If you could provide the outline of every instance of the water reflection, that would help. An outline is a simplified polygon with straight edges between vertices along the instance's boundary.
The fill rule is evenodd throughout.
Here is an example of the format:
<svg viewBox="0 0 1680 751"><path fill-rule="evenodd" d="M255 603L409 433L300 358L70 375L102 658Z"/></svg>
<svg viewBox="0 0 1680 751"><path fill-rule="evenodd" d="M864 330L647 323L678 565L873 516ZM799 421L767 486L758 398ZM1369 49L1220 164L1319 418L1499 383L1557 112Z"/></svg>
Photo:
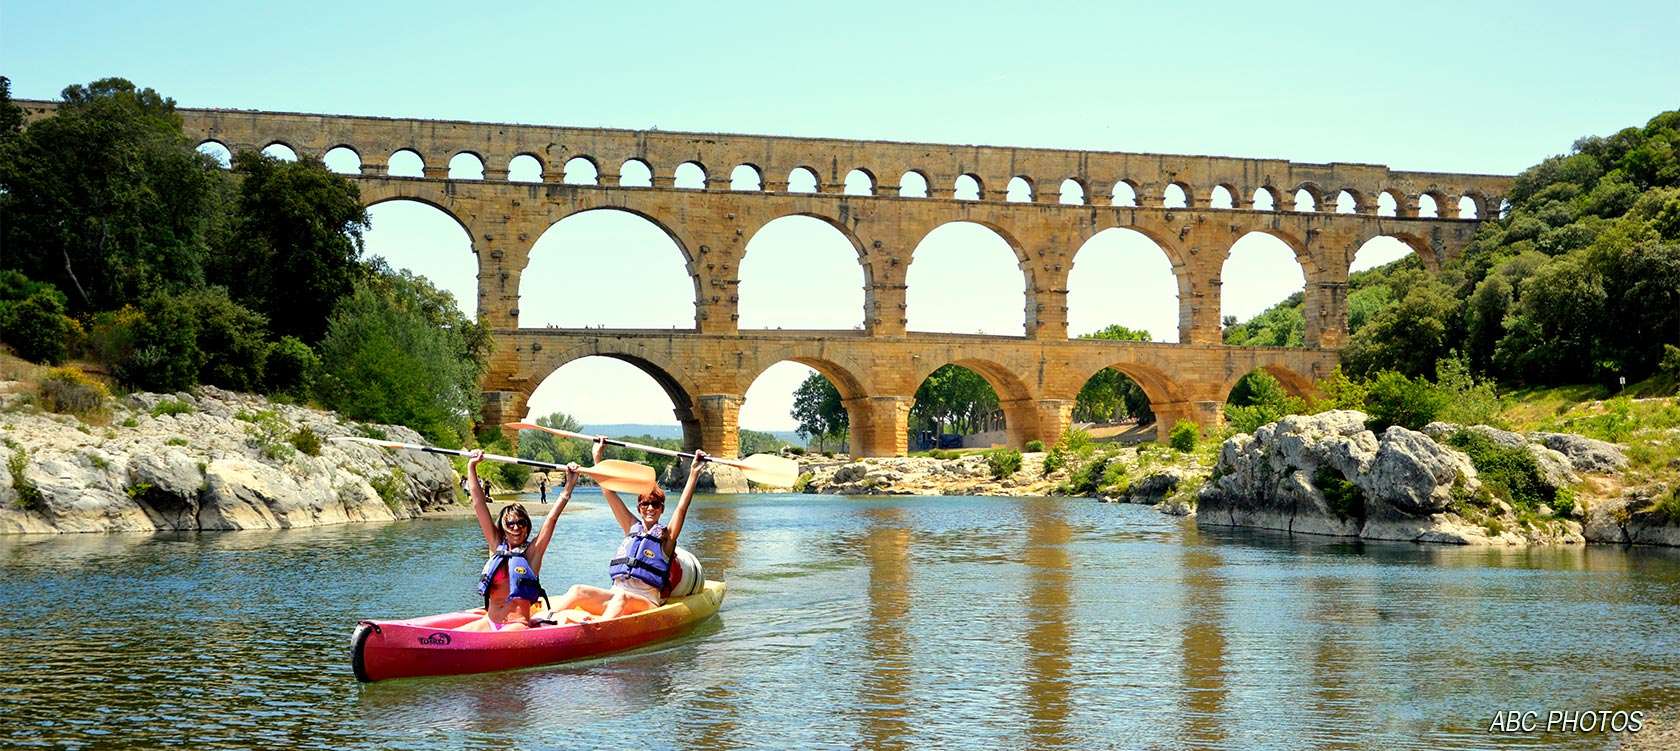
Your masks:
<svg viewBox="0 0 1680 751"><path fill-rule="evenodd" d="M1072 537L1061 503L1028 501L1023 509L1027 523L1024 559L1028 570L1026 643L1029 656L1026 686L1030 721L1027 732L1034 748L1058 747L1065 741L1070 713L1069 699L1073 691L1070 621L1073 617L1070 599L1074 581L1068 545Z"/></svg>
<svg viewBox="0 0 1680 751"><path fill-rule="evenodd" d="M1225 748L1228 720L1224 716L1229 693L1225 681L1225 660L1227 645L1225 633L1226 584L1217 547L1202 544L1198 531L1187 529L1183 548L1179 556L1180 579L1182 583L1180 607L1181 616L1181 737L1189 748Z"/></svg>
<svg viewBox="0 0 1680 751"><path fill-rule="evenodd" d="M911 606L911 532L906 525L906 512L900 508L869 508L861 514L868 526L863 540L868 562L868 616L864 627L865 653L868 664L864 670L859 692L864 737L868 748L890 751L908 748L909 725L906 703L910 695L911 651L904 629Z"/></svg>

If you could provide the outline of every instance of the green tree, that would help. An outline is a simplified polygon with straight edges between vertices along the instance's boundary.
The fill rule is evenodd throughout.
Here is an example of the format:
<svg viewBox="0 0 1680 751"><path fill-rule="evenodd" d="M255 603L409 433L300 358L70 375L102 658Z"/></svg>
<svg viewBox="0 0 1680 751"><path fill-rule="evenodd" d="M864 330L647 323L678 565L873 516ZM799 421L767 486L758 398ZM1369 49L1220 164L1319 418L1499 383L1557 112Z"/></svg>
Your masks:
<svg viewBox="0 0 1680 751"><path fill-rule="evenodd" d="M329 171L320 160L308 156L294 163L253 152L241 152L233 158L233 171L240 179L237 197L237 215L229 242L211 258L209 280L227 286L233 298L266 315L274 332L311 342L319 340L326 328L328 315L340 299L351 292L361 272L362 234L370 225L355 182Z"/></svg>
<svg viewBox="0 0 1680 751"><path fill-rule="evenodd" d="M819 451L824 450L828 439L845 440L849 426L849 415L835 386L825 377L818 373L811 373L796 390L790 415L797 423L797 433L808 440L816 439Z"/></svg>
<svg viewBox="0 0 1680 751"><path fill-rule="evenodd" d="M1116 368L1105 368L1086 381L1076 399L1074 419L1082 421L1109 422L1132 416L1137 418L1140 424L1146 424L1154 420L1148 396L1134 380ZM1112 324L1096 332L1081 335L1081 339L1148 342L1152 338L1147 330L1134 330L1118 324Z"/></svg>
<svg viewBox="0 0 1680 751"><path fill-rule="evenodd" d="M1233 389L1224 409L1225 420L1231 429L1240 433L1251 433L1260 426L1277 420L1286 415L1301 413L1305 408L1305 402L1301 399L1290 396L1278 380L1264 371L1254 371L1242 377Z"/></svg>
<svg viewBox="0 0 1680 751"><path fill-rule="evenodd" d="M10 83L9 78L0 75L0 142L21 132L25 119L25 113L22 108L13 103L10 91Z"/></svg>
<svg viewBox="0 0 1680 751"><path fill-rule="evenodd" d="M210 234L219 217L228 179L210 157L196 152L183 134L173 101L117 77L65 88L56 114L0 141L0 211L7 219L0 227L1 264L64 290L72 313L114 309L160 292L179 293L200 286Z"/></svg>
<svg viewBox="0 0 1680 751"><path fill-rule="evenodd" d="M738 433L738 455L745 456L761 453L777 453L784 443L772 434L766 432L741 429Z"/></svg>
<svg viewBox="0 0 1680 751"><path fill-rule="evenodd" d="M1344 366L1354 375L1367 374L1386 367L1411 375L1431 373L1437 360L1462 339L1461 304L1447 284L1421 270L1405 270L1390 277L1398 302L1384 309L1361 331L1351 336L1343 353Z"/></svg>
<svg viewBox="0 0 1680 751"><path fill-rule="evenodd" d="M942 435L946 427L965 435L983 431L993 426L988 418L998 409L998 399L991 385L975 371L956 365L944 365L930 374L918 388L910 414L911 429L929 430Z"/></svg>
<svg viewBox="0 0 1680 751"><path fill-rule="evenodd" d="M315 386L319 402L354 419L407 425L440 444L459 445L469 434L468 425L479 399L476 381L479 370L459 332L437 325L430 303L437 291L425 279L405 273L375 276L337 304L320 345L321 374Z"/></svg>

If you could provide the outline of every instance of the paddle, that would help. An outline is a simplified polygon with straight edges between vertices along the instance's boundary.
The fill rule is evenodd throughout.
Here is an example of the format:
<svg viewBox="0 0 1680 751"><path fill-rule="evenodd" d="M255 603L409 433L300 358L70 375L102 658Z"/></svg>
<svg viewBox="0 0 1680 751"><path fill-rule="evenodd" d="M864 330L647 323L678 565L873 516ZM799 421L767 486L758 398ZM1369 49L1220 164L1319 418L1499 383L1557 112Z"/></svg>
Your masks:
<svg viewBox="0 0 1680 751"><path fill-rule="evenodd" d="M578 469L579 473L591 478L601 487L618 492L641 494L651 491L656 485L655 473L652 467L622 460L605 460L595 465ZM328 440L354 442L394 449L402 449L465 457L471 456L469 451L411 444L359 437L333 437ZM565 465L485 453L484 459L498 462L511 463L553 470L566 470Z"/></svg>
<svg viewBox="0 0 1680 751"><path fill-rule="evenodd" d="M755 454L740 460L734 460L708 456L704 460L739 468L750 481L770 487L792 487L796 484L799 473L797 464L793 459L767 454ZM532 423L515 422L504 424L507 427L545 431L553 434L592 442L598 439L594 436L543 426ZM695 454L611 439L603 439L606 444L672 456L694 458Z"/></svg>

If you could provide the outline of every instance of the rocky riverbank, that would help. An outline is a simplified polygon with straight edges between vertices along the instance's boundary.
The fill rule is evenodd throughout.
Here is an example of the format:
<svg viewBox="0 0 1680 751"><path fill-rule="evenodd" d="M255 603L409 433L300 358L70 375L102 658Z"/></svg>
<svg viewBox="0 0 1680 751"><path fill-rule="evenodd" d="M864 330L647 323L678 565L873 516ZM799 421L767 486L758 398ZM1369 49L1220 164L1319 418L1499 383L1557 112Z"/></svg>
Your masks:
<svg viewBox="0 0 1680 751"><path fill-rule="evenodd" d="M458 493L452 464L441 456L327 441L334 436L372 435L410 443L425 443L417 433L400 426L355 424L329 412L268 402L258 397L203 386L196 393L131 395L120 400L98 424L39 410L21 393L0 394L0 455L9 470L0 480L0 533L43 533L284 528L417 517L424 510L455 505Z"/></svg>

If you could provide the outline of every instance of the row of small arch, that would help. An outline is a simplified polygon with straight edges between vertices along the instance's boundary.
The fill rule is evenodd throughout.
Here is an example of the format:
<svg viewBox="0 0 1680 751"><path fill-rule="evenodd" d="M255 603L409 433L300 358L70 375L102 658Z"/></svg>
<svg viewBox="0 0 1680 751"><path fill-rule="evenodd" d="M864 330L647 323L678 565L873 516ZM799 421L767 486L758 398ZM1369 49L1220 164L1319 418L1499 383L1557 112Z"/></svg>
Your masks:
<svg viewBox="0 0 1680 751"><path fill-rule="evenodd" d="M1256 211L1282 211L1285 194L1292 202L1293 211L1398 216L1403 205L1410 216L1476 218L1485 214L1481 199L1474 194L1461 195L1455 203L1442 192L1424 192L1408 202L1399 191L1382 190L1372 205L1357 191L1345 189L1332 193L1307 182L1287 195L1270 186L1257 187L1244 203ZM1217 209L1241 209L1234 186L1216 185L1204 196L1197 196L1188 184L1177 182L1168 184L1153 204L1164 208L1203 207ZM394 177L427 177L424 159L412 149L400 149L391 155L382 174ZM600 169L590 157L579 156L565 162L558 182L579 185L600 185ZM345 174L369 173L368 165L352 147L340 146L328 150L322 157L330 169ZM668 184L677 189L706 190L710 181L703 165L689 160L675 167ZM511 159L505 177L506 181L544 183L543 162L527 153ZM485 163L473 152L462 152L451 158L446 179L484 180ZM655 187L653 169L641 159L629 159L620 166L617 187ZM824 187L815 171L805 166L793 169L784 182L773 184L780 192L820 193ZM728 180L730 191L765 191L764 176L754 164L736 165ZM837 186L841 195L878 196L876 176L856 168ZM987 194L979 177L971 173L958 176L948 192L955 200L984 200ZM934 197L926 175L912 169L899 178L898 196L910 198ZM1004 202L1037 203L1035 185L1025 176L1015 176L1001 194ZM1107 205L1125 207L1145 205L1139 198L1138 185L1125 179L1115 182ZM1057 202L1064 205L1092 205L1084 183L1074 177L1062 181ZM199 146L226 164L230 153L226 146L210 139ZM265 154L296 160L296 151L278 141L262 150Z"/></svg>

